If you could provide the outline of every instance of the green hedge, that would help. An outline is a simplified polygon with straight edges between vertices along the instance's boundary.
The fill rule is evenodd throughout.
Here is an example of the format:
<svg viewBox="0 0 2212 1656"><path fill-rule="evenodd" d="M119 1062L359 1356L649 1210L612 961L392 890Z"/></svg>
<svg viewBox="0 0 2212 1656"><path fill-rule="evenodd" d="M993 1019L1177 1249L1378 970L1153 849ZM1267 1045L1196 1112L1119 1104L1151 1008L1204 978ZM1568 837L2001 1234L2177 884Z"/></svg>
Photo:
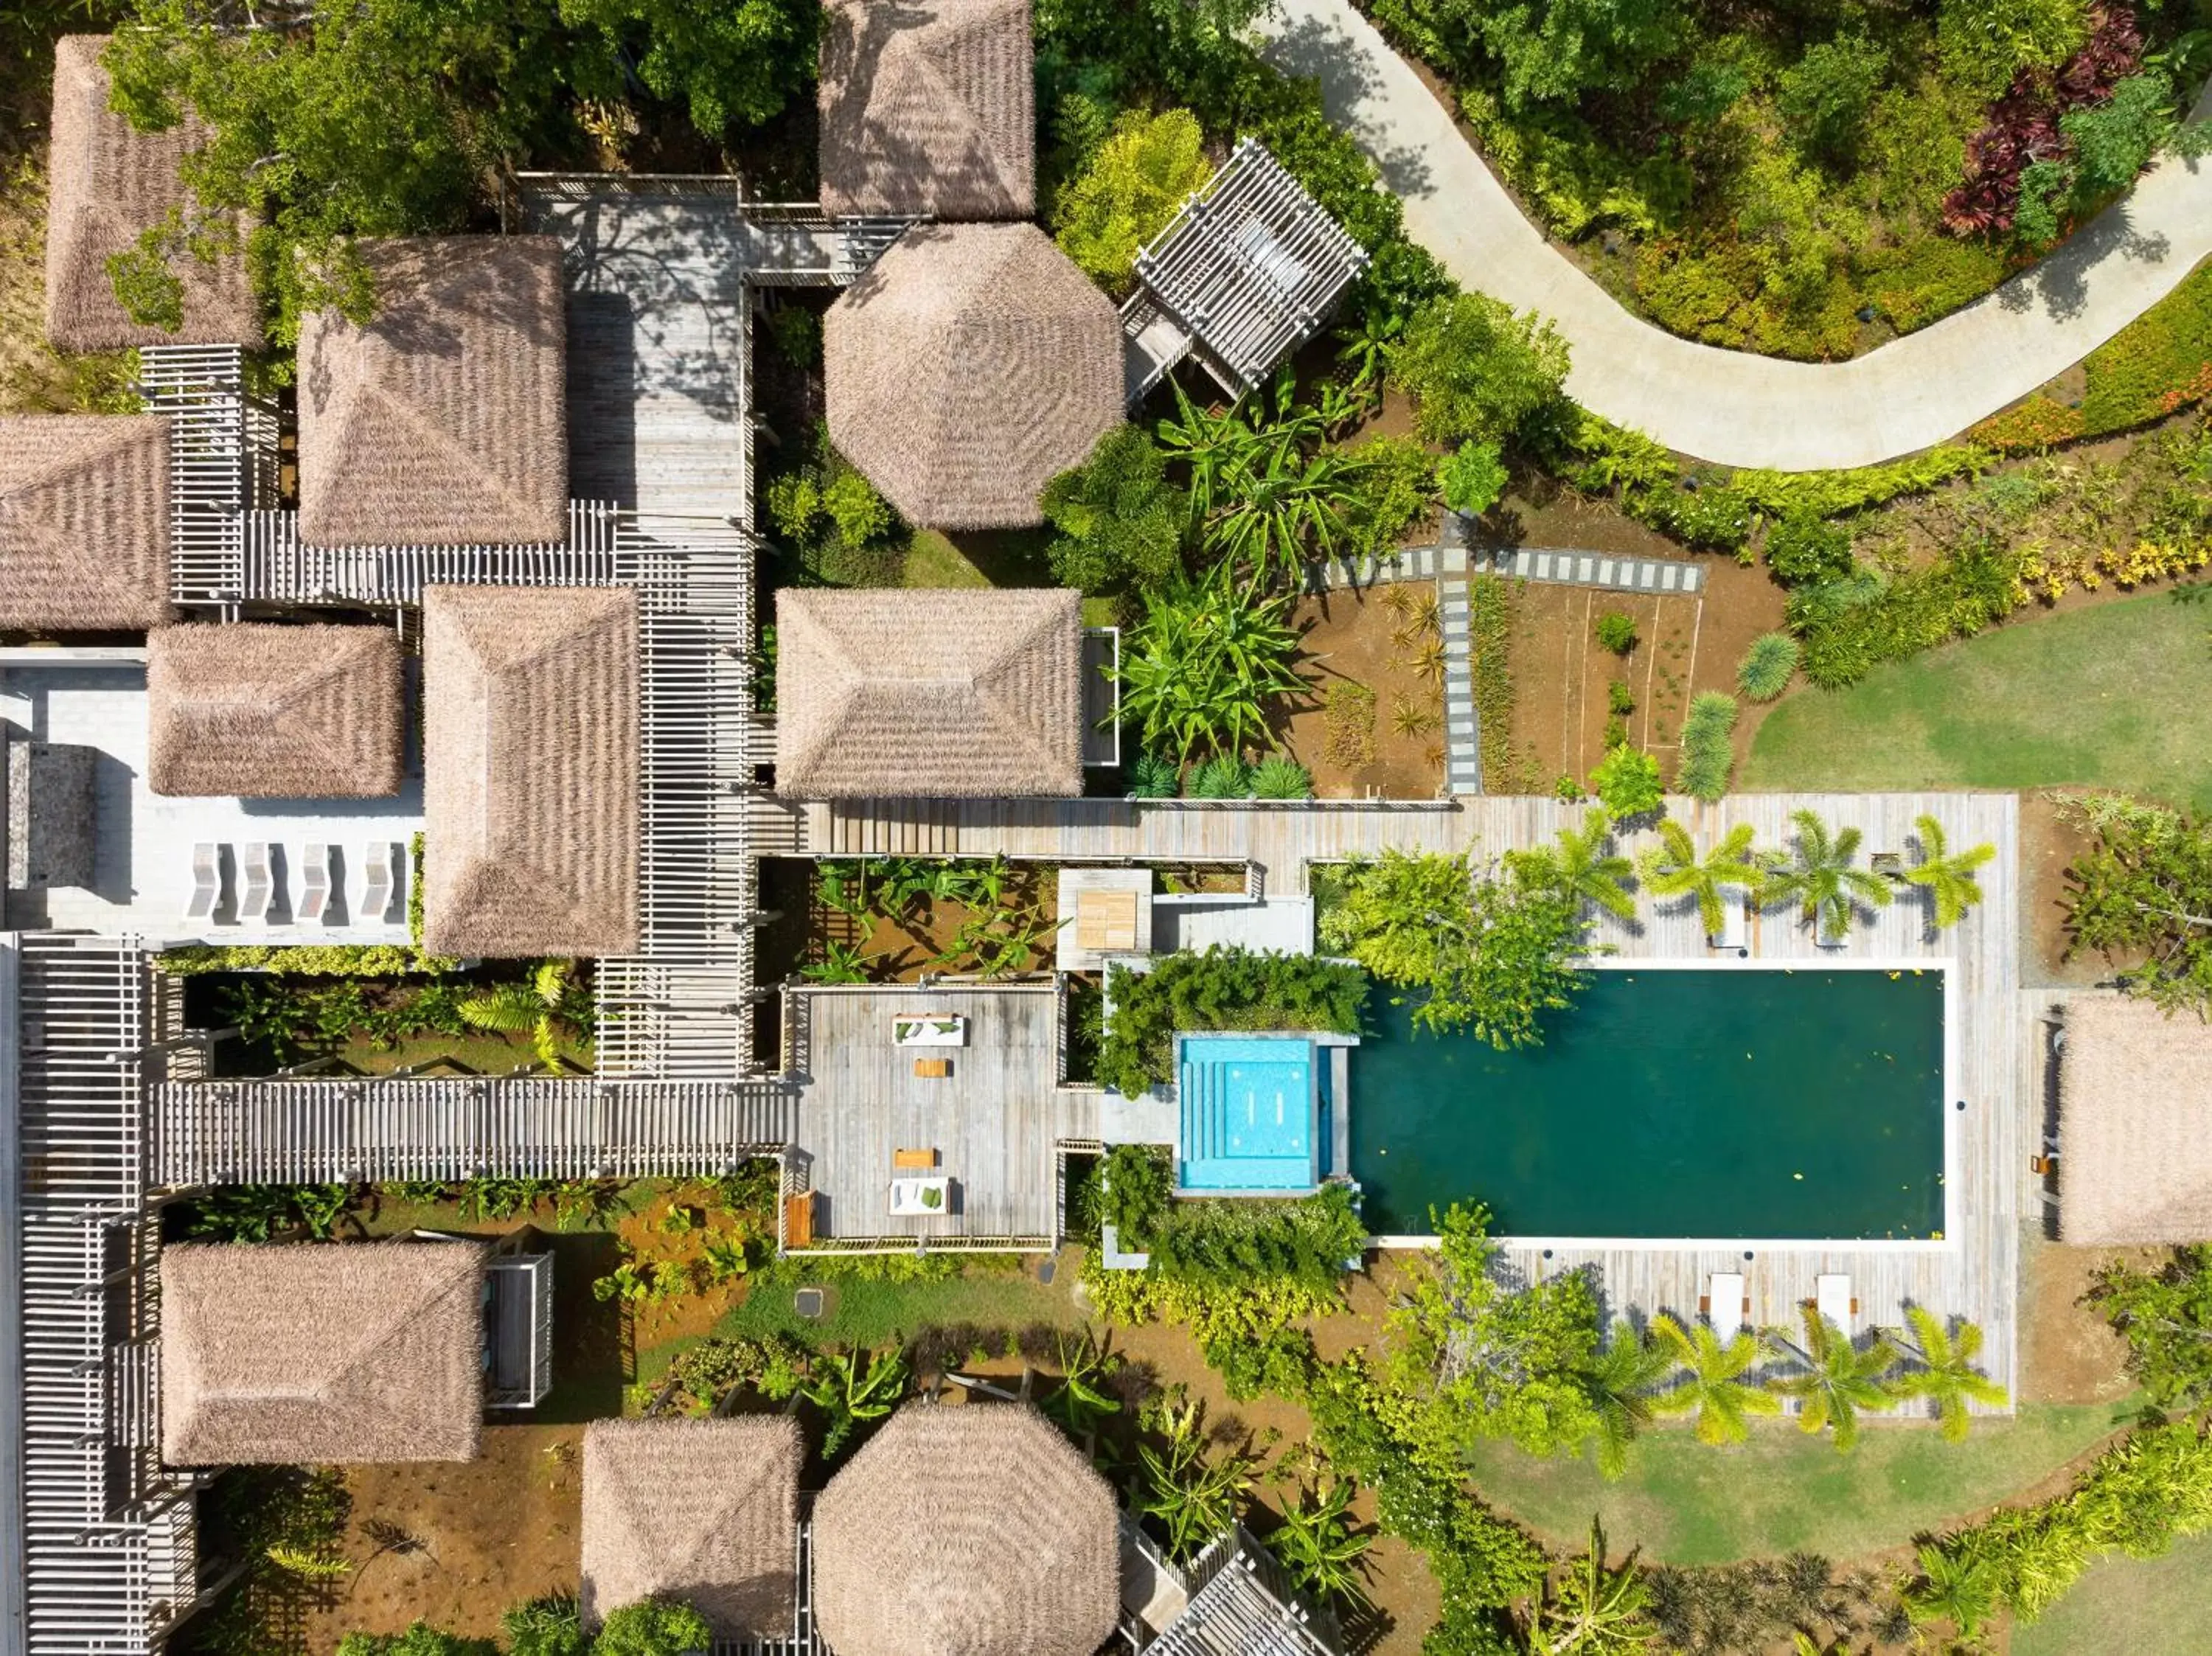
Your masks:
<svg viewBox="0 0 2212 1656"><path fill-rule="evenodd" d="M1516 589L1499 575L1470 575L1468 584L1473 696L1477 718L1481 767L1486 788L1505 790L1514 773L1511 739L1516 695L1510 666L1510 646L1516 597Z"/></svg>
<svg viewBox="0 0 2212 1656"><path fill-rule="evenodd" d="M282 975L379 978L410 975L438 975L455 970L458 961L428 955L410 945L179 945L155 955L156 967L176 976L251 971Z"/></svg>
<svg viewBox="0 0 2212 1656"><path fill-rule="evenodd" d="M2036 449L2074 440L2097 437L2150 423L2212 396L2212 259L2201 264L2168 295L2088 356L2083 363L2084 392L2079 406L2069 406L2041 391L1982 422L1969 434L1978 442L2011 452Z"/></svg>
<svg viewBox="0 0 2212 1656"><path fill-rule="evenodd" d="M1368 986L1367 974L1357 966L1306 956L1257 953L1215 946L1201 953L1185 952L1158 957L1146 974L1116 965L1109 968L1108 998L1112 1006L1097 1065L1101 1082L1133 1097L1173 1077L1173 1038L1177 1033L1222 1030L1312 1030L1356 1034Z"/></svg>

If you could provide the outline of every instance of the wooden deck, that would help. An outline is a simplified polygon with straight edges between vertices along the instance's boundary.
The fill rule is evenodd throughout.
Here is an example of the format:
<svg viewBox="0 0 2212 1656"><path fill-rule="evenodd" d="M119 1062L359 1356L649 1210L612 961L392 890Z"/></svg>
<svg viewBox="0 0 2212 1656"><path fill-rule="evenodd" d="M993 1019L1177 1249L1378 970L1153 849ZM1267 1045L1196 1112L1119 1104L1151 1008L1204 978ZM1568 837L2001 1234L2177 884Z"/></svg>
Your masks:
<svg viewBox="0 0 2212 1656"><path fill-rule="evenodd" d="M1059 1142L1096 1137L1097 1093L1060 1087L1055 992L1050 986L950 989L881 987L792 991L804 1033L794 1170L808 1178L817 1195L816 1234L843 1243L933 1240L1048 1246L1057 1233ZM902 1149L935 1149L938 1172L953 1180L953 1210L944 1216L893 1217L888 1210L895 1153ZM896 1047L891 1040L892 1016L920 1012L951 1013L968 1019L966 1045L957 1047ZM915 1059L948 1058L952 1070L945 1079L917 1077Z"/></svg>

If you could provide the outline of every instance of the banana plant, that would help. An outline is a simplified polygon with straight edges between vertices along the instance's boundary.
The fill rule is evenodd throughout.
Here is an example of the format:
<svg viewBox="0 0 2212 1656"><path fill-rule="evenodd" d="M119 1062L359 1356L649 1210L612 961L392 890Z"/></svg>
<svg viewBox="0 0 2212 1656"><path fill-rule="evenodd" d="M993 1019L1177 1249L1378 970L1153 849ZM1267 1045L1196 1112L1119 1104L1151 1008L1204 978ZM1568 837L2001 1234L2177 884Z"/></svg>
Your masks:
<svg viewBox="0 0 2212 1656"><path fill-rule="evenodd" d="M1071 1342L1065 1334L1056 1336L1058 1362L1061 1376L1060 1386L1042 1399L1039 1408L1073 1437L1090 1441L1106 1418L1120 1412L1121 1403L1103 1387L1103 1383L1121 1369L1121 1360L1085 1331Z"/></svg>
<svg viewBox="0 0 2212 1656"><path fill-rule="evenodd" d="M562 1037L574 1033L587 1043L595 1012L590 992L574 981L575 961L568 960L546 960L537 964L527 984L500 984L465 998L458 1008L462 1019L473 1028L503 1033L531 1033L536 1057L542 1067L554 1071L563 1068Z"/></svg>
<svg viewBox="0 0 2212 1656"><path fill-rule="evenodd" d="M864 1350L856 1350L825 1353L817 1360L814 1372L801 1388L801 1394L828 1417L823 1448L824 1461L835 1459L863 1423L886 1416L904 1394L909 1371L902 1353L895 1350L871 1360Z"/></svg>
<svg viewBox="0 0 2212 1656"><path fill-rule="evenodd" d="M807 980L828 986L862 984L869 980L867 966L880 955L878 952L865 952L856 945L845 944L831 938L823 942L823 959L800 967L799 975Z"/></svg>
<svg viewBox="0 0 2212 1656"><path fill-rule="evenodd" d="M1360 1530L1347 1513L1355 1491L1352 1483L1333 1480L1318 1490L1301 1491L1297 1500L1284 1506L1280 1525L1266 1543L1297 1586L1325 1601L1335 1601L1354 1610L1368 1608L1371 1602L1364 1588L1365 1556L1373 1538Z"/></svg>

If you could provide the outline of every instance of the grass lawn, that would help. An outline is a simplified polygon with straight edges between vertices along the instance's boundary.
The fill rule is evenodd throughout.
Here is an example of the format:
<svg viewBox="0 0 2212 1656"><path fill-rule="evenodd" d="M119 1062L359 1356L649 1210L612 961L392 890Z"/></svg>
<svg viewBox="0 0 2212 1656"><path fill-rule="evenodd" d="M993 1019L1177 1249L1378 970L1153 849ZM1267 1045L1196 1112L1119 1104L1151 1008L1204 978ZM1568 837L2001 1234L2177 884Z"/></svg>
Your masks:
<svg viewBox="0 0 2212 1656"><path fill-rule="evenodd" d="M792 1333L822 1345L878 1347L896 1342L919 1328L972 1326L1000 1332L1037 1324L1074 1325L1081 1321L1065 1286L1041 1284L1028 1271L973 1261L957 1275L938 1279L895 1282L851 1274L810 1271L804 1259L790 1259L755 1274L745 1298L724 1317L715 1331L723 1335L757 1335L775 1331ZM813 1323L798 1317L793 1303L797 1287L811 1283L825 1287L830 1302L827 1316Z"/></svg>
<svg viewBox="0 0 2212 1656"><path fill-rule="evenodd" d="M2038 1623L2013 1628L2009 1647L2014 1656L2087 1656L2087 1653L2128 1653L2128 1656L2197 1656L2207 1647L2207 1627L2212 1627L2212 1536L2199 1536L2177 1543L2165 1556L2149 1561L2113 1556L2092 1567L2064 1598Z"/></svg>
<svg viewBox="0 0 2212 1656"><path fill-rule="evenodd" d="M1965 1444L1946 1444L1934 1429L1869 1425L1852 1453L1841 1456L1826 1437L1808 1438L1787 1422L1755 1422L1752 1441L1741 1448L1716 1449L1697 1442L1686 1428L1669 1426L1650 1432L1635 1446L1627 1477L1607 1485L1588 1460L1540 1461L1503 1442L1484 1445L1470 1461L1474 1486L1486 1501L1568 1545L1584 1535L1595 1511L1618 1546L1641 1545L1647 1561L1704 1564L1806 1549L1841 1562L1904 1544L1915 1533L2023 1491L2106 1436L2125 1411L2124 1405L2029 1405L2009 1422L1978 1422Z"/></svg>
<svg viewBox="0 0 2212 1656"><path fill-rule="evenodd" d="M1043 554L1047 531L1028 531L963 533L958 543L937 531L915 530L905 560L903 582L908 588L1035 587L1056 585ZM1084 604L1084 621L1089 626L1115 625L1117 606L1112 598L1087 597Z"/></svg>
<svg viewBox="0 0 2212 1656"><path fill-rule="evenodd" d="M2185 714L2212 701L2212 610L2160 592L2010 624L1974 639L1875 670L1859 685L1841 693L1802 692L1784 703L1760 725L1738 785L1747 791L1870 791L1948 787L2019 788L2071 784L2105 786L2212 810L2212 722Z"/></svg>

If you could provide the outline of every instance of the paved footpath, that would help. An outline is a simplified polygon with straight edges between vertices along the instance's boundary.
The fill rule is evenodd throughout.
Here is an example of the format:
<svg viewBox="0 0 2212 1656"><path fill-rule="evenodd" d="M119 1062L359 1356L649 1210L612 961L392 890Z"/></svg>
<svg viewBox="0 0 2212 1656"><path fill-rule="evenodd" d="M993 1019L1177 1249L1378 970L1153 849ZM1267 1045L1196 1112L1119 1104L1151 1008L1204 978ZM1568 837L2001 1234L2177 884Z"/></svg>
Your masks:
<svg viewBox="0 0 2212 1656"><path fill-rule="evenodd" d="M2212 161L2161 161L2119 202L2028 272L1953 316L1844 364L1797 364L1684 341L1632 316L1542 236L1459 132L1449 111L1347 0L1279 0L1265 22L1267 56L1288 71L1320 77L1327 112L1377 161L1388 186L1404 201L1407 234L1434 253L1463 285L1551 318L1571 348L1568 391L1590 409L1687 454L1721 464L1798 470L1873 464L1944 440L2054 378L2166 294L2212 247ZM2212 87L2194 112L2212 116Z"/></svg>

